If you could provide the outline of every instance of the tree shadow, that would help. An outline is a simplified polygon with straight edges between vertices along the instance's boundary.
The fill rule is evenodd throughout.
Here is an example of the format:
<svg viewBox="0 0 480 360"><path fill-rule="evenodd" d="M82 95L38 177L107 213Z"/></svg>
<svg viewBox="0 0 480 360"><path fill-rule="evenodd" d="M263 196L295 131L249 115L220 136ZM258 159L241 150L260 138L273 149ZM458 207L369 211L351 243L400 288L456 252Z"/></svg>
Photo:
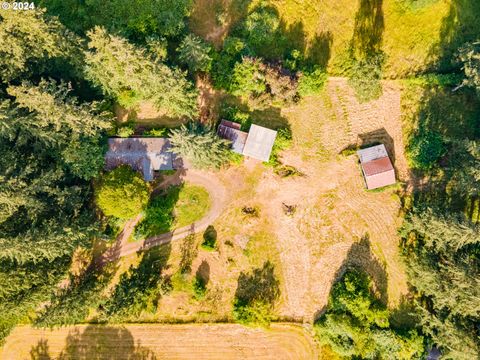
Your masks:
<svg viewBox="0 0 480 360"><path fill-rule="evenodd" d="M139 360L155 360L156 357L153 351L142 345L140 339L136 342L129 330L122 327L91 325L85 328L83 332L78 329L71 330L68 336L65 348L60 354L58 360L90 360L101 359L130 360L134 359Z"/></svg>
<svg viewBox="0 0 480 360"><path fill-rule="evenodd" d="M40 339L36 345L32 346L30 353L31 360L51 360L52 358L49 353L49 349L48 340L46 339Z"/></svg>
<svg viewBox="0 0 480 360"><path fill-rule="evenodd" d="M374 285L374 289L378 299L385 307L388 303L388 277L385 264L380 262L378 258L374 254L371 247L371 243L368 234L365 234L360 240L352 244L342 264L337 271L334 277L334 283L340 280L349 268L355 268L360 269L367 273L372 278ZM326 306L317 311L314 316L315 321L321 317L326 312Z"/></svg>
<svg viewBox="0 0 480 360"><path fill-rule="evenodd" d="M141 312L146 311L155 312L159 300L163 293L168 291L168 283L167 278L163 273L168 267L167 263L171 252L171 243L160 246L156 246L150 249L143 251L143 256L140 262L137 266L131 266L128 271L121 275L120 279L108 300L103 303L100 307L103 317L120 316L138 316Z"/></svg>
<svg viewBox="0 0 480 360"><path fill-rule="evenodd" d="M242 304L247 305L257 301L261 301L273 306L273 305L280 295L279 281L275 275L274 266L270 261L266 261L261 268L256 268L250 273L241 272L237 282L237 288L235 294L235 298Z"/></svg>
<svg viewBox="0 0 480 360"><path fill-rule="evenodd" d="M315 35L311 41L309 46L306 52L306 63L311 66L318 65L323 69L326 69L331 56L331 49L333 42L333 35L330 31L326 31Z"/></svg>
<svg viewBox="0 0 480 360"><path fill-rule="evenodd" d="M203 281L206 287L207 284L208 285L210 278L210 266L206 260L203 260L197 269L196 274L196 278L201 278Z"/></svg>
<svg viewBox="0 0 480 360"><path fill-rule="evenodd" d="M440 31L440 40L438 44L431 49L430 53L431 59L431 68L440 72L449 72L459 70L460 66L455 59L455 54L460 46L468 42L473 41L478 39L479 34L478 30L480 26L480 3L476 0L451 0L448 14L444 17Z"/></svg>
<svg viewBox="0 0 480 360"><path fill-rule="evenodd" d="M384 25L383 0L360 0L358 9L355 18L354 32L351 42L351 47L355 56L361 59L365 59L382 51L381 48L383 39Z"/></svg>

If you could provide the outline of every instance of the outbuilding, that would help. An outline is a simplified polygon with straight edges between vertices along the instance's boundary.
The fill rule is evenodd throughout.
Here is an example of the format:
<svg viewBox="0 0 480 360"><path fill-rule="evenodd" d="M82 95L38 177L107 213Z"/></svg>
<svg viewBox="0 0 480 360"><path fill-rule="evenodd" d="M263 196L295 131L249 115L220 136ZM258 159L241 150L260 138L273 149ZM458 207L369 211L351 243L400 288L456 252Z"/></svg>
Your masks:
<svg viewBox="0 0 480 360"><path fill-rule="evenodd" d="M263 161L268 162L270 157L277 133L276 131L254 124L252 124L248 133L244 132L240 130L240 124L224 120L222 120L218 128L217 133L220 137L232 141L232 150L237 153Z"/></svg>
<svg viewBox="0 0 480 360"><path fill-rule="evenodd" d="M395 184L396 180L395 175L395 171L384 144L374 146L363 149L357 151L365 181L366 188L370 190L390 185Z"/></svg>

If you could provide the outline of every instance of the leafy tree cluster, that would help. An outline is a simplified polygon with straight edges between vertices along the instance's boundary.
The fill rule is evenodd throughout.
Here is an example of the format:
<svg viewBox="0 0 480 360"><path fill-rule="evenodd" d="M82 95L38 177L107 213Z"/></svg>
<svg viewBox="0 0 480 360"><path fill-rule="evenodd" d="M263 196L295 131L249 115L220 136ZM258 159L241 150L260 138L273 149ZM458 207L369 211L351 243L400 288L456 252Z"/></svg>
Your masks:
<svg viewBox="0 0 480 360"><path fill-rule="evenodd" d="M445 214L429 209L414 209L407 218L401 230L404 243L405 261L407 262L410 281L416 292L418 307L421 311L421 322L425 333L429 335L441 350L445 357L455 359L471 359L480 357L480 343L478 335L478 325L480 321L480 259L478 255L480 248L480 228L469 223L461 214L449 213Z"/></svg>
<svg viewBox="0 0 480 360"><path fill-rule="evenodd" d="M148 186L143 179L140 174L134 171L128 165L123 165L105 174L102 178L96 192L96 202L99 207L106 216L113 216L117 218L126 220L134 217L141 213L145 208L149 198L149 190Z"/></svg>
<svg viewBox="0 0 480 360"><path fill-rule="evenodd" d="M272 263L268 261L260 268L253 269L251 274L245 273L241 273L238 279L238 283L233 306L233 315L236 321L246 324L256 324L264 326L268 326L274 318L274 306L280 295L279 282L276 277L274 267Z"/></svg>
<svg viewBox="0 0 480 360"><path fill-rule="evenodd" d="M315 324L315 331L321 344L330 346L339 355L346 358L377 359L421 359L424 351L423 339L415 329L395 329L390 324L390 312L373 294L371 281L367 274L350 268L344 275L342 279L333 286L326 312L322 316Z"/></svg>
<svg viewBox="0 0 480 360"><path fill-rule="evenodd" d="M218 168L229 161L229 148L230 142L217 136L214 130L199 123L190 122L187 126L183 125L180 128L171 130L170 140L172 147L172 152L176 153L187 160L193 166L197 168Z"/></svg>
<svg viewBox="0 0 480 360"><path fill-rule="evenodd" d="M101 0L92 0L81 2L74 0L41 0L37 6L45 6L50 14L58 16L61 22L74 31L81 35L97 25L103 26L112 32L119 33L137 42L143 41L151 35L166 36L170 37L178 35L185 27L184 19L189 14L191 6L191 0L177 0L173 2L168 0L138 0L134 1L120 0L105 1Z"/></svg>
<svg viewBox="0 0 480 360"><path fill-rule="evenodd" d="M99 86L105 94L110 96L117 100L124 106L128 108L134 107L142 100L152 101L158 109L166 110L169 116L184 116L192 119L196 114L196 102L197 94L190 83L182 72L172 69L165 65L154 60L145 49L129 43L126 39L109 34L104 28L96 27L88 33L89 41L88 46L90 50L85 53L86 73L87 77L95 84Z"/></svg>

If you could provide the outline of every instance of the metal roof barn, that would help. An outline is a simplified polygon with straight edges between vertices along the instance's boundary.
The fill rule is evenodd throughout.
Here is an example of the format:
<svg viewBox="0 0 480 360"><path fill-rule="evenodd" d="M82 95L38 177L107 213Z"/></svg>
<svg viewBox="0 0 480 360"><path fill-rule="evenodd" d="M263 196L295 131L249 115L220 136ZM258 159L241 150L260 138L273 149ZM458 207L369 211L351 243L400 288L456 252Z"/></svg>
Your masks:
<svg viewBox="0 0 480 360"><path fill-rule="evenodd" d="M396 182L395 171L387 152L385 146L383 144L356 151L358 156L359 157L367 189L374 189L394 184Z"/></svg>

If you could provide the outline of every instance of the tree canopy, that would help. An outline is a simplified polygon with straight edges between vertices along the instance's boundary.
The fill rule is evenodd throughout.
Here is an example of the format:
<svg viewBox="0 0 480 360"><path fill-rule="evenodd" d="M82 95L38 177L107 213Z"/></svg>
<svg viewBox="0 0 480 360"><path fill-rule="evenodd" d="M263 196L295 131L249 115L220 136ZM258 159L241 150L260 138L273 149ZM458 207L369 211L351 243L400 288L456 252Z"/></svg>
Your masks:
<svg viewBox="0 0 480 360"><path fill-rule="evenodd" d="M229 160L229 149L230 141L218 137L214 131L210 128L197 123L192 122L187 126L183 125L179 128L171 131L170 141L172 145L172 151L180 155L190 162L192 166L199 168L218 168Z"/></svg>
<svg viewBox="0 0 480 360"><path fill-rule="evenodd" d="M144 209L148 202L149 196L149 190L148 186L139 174L135 172L128 166L124 165L117 168L105 174L102 179L96 193L96 201L98 206L106 216L113 216L117 218L126 220L132 218L140 213Z"/></svg>
<svg viewBox="0 0 480 360"><path fill-rule="evenodd" d="M415 329L399 330L392 328L389 320L390 312L373 294L371 281L367 274L350 268L344 275L342 279L333 286L326 312L315 324L315 329L319 340L322 344L330 346L336 353L343 357L369 359L421 359L424 351L422 338Z"/></svg>
<svg viewBox="0 0 480 360"><path fill-rule="evenodd" d="M105 94L112 97L128 108L133 108L142 100L152 101L158 109L164 110L168 115L192 118L197 112L197 92L186 78L184 73L176 69L171 69L167 65L160 63L153 59L146 49L133 45L123 38L109 34L104 28L96 27L88 33L89 41L88 45L89 49L85 54L86 70L87 77L95 84L100 87Z"/></svg>

